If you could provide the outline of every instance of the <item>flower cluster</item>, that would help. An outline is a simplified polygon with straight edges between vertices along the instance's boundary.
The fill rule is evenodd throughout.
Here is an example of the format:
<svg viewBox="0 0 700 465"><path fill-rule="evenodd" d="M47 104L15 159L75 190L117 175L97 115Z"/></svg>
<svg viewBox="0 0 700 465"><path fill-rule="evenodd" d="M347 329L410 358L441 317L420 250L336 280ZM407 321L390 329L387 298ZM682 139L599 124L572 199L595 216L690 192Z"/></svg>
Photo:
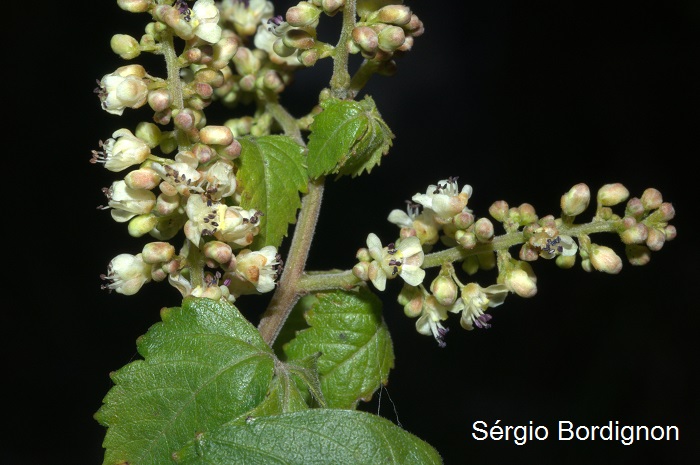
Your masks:
<svg viewBox="0 0 700 465"><path fill-rule="evenodd" d="M531 263L540 258L553 261L561 268L571 268L579 256L583 270L616 274L622 270L622 260L612 248L592 242L590 235L597 232L617 232L625 246L628 259L632 265L643 265L649 261L651 252L659 249L676 235L675 227L667 223L675 216L671 203L664 202L658 189L649 188L638 198L630 198L627 189L619 183L602 186L597 193L597 208L591 224L577 225L574 220L588 208L591 198L590 189L584 184L577 184L561 197L561 217L556 218L552 215L538 216L533 206L525 203L513 208L502 200L494 202L489 209L490 216L502 225L506 235L496 238L493 220L486 218L477 218L468 206L473 191L470 185L459 186L456 176L429 186L425 193L416 193L408 203L406 211L392 210L387 219L401 228L397 241L383 248L377 236L371 233L367 239L367 248L360 248L357 254L359 262L353 269L354 276L364 281L371 281L378 290L385 291L387 279L402 277L405 282L398 299L408 317L417 317L416 328L420 334L432 335L442 348L447 330L442 324L450 313L461 313L460 324L464 329L489 328L492 316L485 311L502 304L509 293L528 298L537 295L537 279ZM496 283L485 287L473 282L462 284L453 265L461 261L461 269L471 276L480 270L497 269ZM441 265L441 271L427 289L423 283L425 276L424 268ZM612 207L628 200L623 215L614 214ZM508 249L519 244L517 259ZM443 251L434 251L436 245L443 245Z"/></svg>

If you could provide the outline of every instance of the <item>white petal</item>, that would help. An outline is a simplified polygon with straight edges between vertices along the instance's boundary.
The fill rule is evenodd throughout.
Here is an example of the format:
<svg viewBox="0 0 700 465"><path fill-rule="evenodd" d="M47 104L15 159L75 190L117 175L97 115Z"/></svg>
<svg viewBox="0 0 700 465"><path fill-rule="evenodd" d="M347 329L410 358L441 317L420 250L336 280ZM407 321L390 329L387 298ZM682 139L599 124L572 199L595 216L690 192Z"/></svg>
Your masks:
<svg viewBox="0 0 700 465"><path fill-rule="evenodd" d="M401 271L400 276L405 282L411 285L416 286L422 283L425 277L426 272L421 268L411 268L404 266Z"/></svg>

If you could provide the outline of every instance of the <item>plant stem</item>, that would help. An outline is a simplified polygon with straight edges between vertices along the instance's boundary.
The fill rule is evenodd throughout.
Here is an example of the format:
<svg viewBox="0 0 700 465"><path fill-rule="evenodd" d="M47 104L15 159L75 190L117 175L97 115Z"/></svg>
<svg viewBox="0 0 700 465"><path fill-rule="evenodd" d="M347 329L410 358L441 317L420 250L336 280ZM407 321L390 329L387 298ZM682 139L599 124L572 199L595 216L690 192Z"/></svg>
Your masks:
<svg viewBox="0 0 700 465"><path fill-rule="evenodd" d="M349 51L347 45L351 38L352 31L356 24L356 0L347 0L342 11L343 16L342 27L338 42L333 54L333 74L330 81L331 92L333 96L340 99L344 99L348 97L348 90L350 86L351 80L348 68Z"/></svg>
<svg viewBox="0 0 700 465"><path fill-rule="evenodd" d="M298 283L304 269L315 230L317 222L323 195L325 177L309 182L309 190L302 200L302 204L285 265L276 290L269 304L258 325L258 329L266 343L271 346L278 335L281 328L300 296Z"/></svg>

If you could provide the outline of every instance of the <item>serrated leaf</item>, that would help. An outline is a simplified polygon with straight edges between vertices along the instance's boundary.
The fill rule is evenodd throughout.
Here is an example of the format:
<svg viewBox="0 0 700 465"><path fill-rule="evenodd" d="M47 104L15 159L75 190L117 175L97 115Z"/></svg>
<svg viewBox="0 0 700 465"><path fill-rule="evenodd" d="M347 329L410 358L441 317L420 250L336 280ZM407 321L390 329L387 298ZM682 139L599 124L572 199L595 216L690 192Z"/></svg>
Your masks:
<svg viewBox="0 0 700 465"><path fill-rule="evenodd" d="M348 175L355 177L365 171L369 173L374 166L380 164L382 156L387 154L392 144L393 134L381 117L372 98L367 96L361 101L344 100L332 98L321 101L322 112L316 115L310 127L308 162L309 177L314 178L329 174Z"/></svg>
<svg viewBox="0 0 700 465"><path fill-rule="evenodd" d="M253 410L245 415L254 417L267 416L283 413L289 413L307 409L306 397L290 373L284 370L277 370L275 376L271 382L270 389L264 401Z"/></svg>
<svg viewBox="0 0 700 465"><path fill-rule="evenodd" d="M327 409L312 409L299 412L249 420L226 425L210 432L203 433L175 455L175 462L181 465L210 465L233 464L260 465L430 465L443 463L439 453L426 442L381 417L362 411Z"/></svg>
<svg viewBox="0 0 700 465"><path fill-rule="evenodd" d="M261 248L267 245L278 247L287 234L289 225L295 223L297 211L301 205L299 194L307 192L307 175L305 166L304 149L290 137L278 135L270 135L256 138L249 137L239 139L242 147L241 154L235 161L238 167L237 178L242 187L241 198L241 207L248 209L257 209L265 214L260 218L260 231L251 247Z"/></svg>
<svg viewBox="0 0 700 465"><path fill-rule="evenodd" d="M171 454L192 439L196 433L210 430L250 411L264 399L272 379L274 367L274 355L255 328L239 312L232 304L203 298L190 297L183 300L183 306L161 311L162 322L156 323L137 343L138 352L144 359L132 362L112 374L113 386L103 400L103 407L94 415L100 424L108 428L103 445L106 449L103 465L115 465L127 462L131 465L147 465L169 463Z"/></svg>
<svg viewBox="0 0 700 465"><path fill-rule="evenodd" d="M393 347L389 332L382 318L381 311L381 301L370 291L363 287L356 291L336 291L316 294L318 300L305 315L310 328L302 330L284 348L288 361L301 360L318 352L322 354L317 361L321 382L321 388L328 407L337 408L355 408L359 400L369 400L375 391L388 380L388 374L394 363Z"/></svg>

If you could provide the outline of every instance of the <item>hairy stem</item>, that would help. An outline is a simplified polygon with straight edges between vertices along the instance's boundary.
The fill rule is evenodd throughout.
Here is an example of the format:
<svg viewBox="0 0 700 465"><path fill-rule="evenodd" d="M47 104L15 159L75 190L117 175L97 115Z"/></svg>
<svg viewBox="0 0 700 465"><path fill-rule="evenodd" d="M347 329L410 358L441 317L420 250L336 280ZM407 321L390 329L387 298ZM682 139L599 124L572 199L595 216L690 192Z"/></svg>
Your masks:
<svg viewBox="0 0 700 465"><path fill-rule="evenodd" d="M325 178L322 177L309 183L309 190L302 200L302 204L294 231L286 262L276 290L259 324L258 329L266 343L272 346L289 314L301 295L299 291L298 283L304 269L315 230L322 201Z"/></svg>
<svg viewBox="0 0 700 465"><path fill-rule="evenodd" d="M342 11L343 17L342 28L338 42L333 54L333 74L330 81L331 92L334 97L341 99L347 98L351 80L348 68L349 51L347 45L351 38L352 31L356 24L356 0L347 0Z"/></svg>

